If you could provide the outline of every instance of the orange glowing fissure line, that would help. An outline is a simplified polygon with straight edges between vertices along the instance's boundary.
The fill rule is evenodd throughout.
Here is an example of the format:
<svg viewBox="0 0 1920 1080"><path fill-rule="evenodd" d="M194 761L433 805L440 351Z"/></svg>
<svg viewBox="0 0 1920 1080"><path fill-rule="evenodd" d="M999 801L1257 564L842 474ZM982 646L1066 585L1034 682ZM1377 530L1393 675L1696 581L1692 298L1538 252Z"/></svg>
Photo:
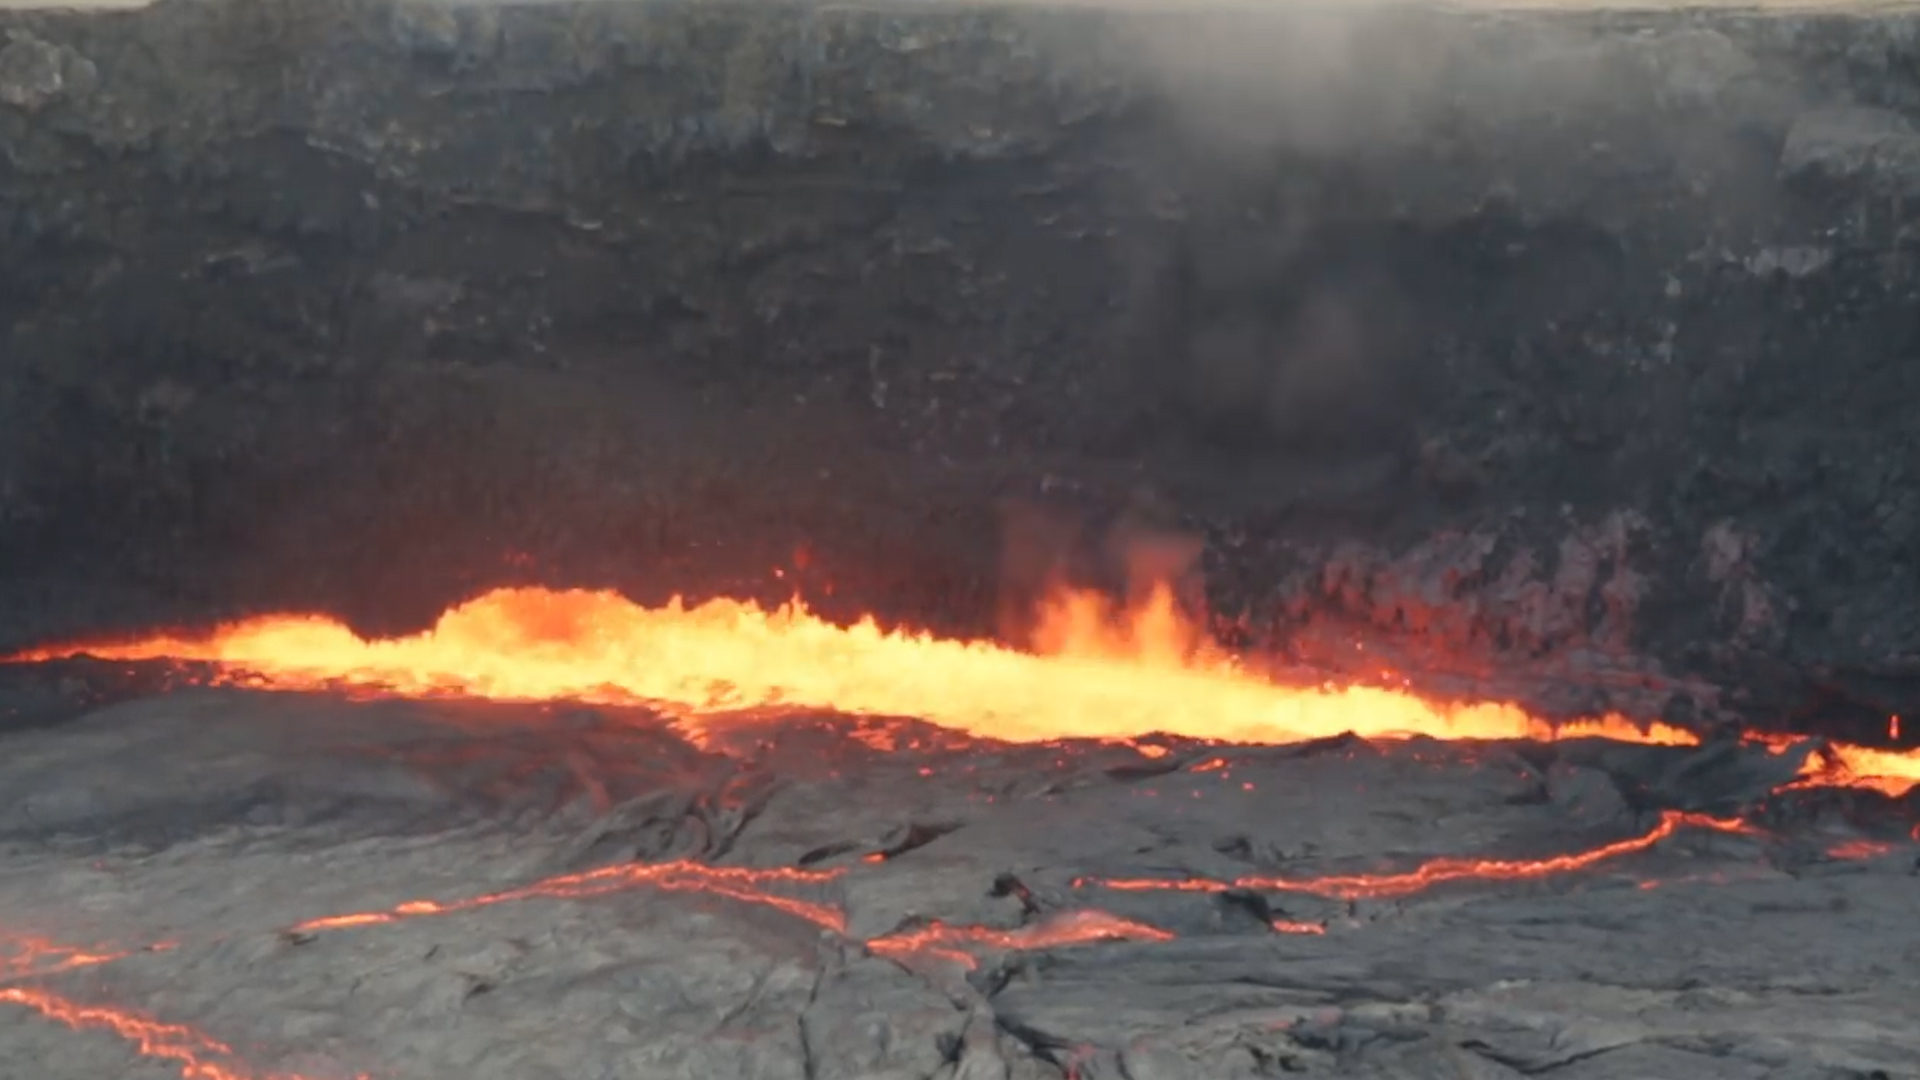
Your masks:
<svg viewBox="0 0 1920 1080"><path fill-rule="evenodd" d="M700 892L773 907L840 934L845 932L845 917L833 906L789 898L767 890L777 884L816 886L838 879L839 870L759 869L719 867L683 860L668 863L619 865L545 879L521 888L457 901L408 901L387 910L322 917L297 924L290 931L301 934L391 923L414 917L444 915L500 904L541 898L582 899L648 886L666 891Z"/></svg>
<svg viewBox="0 0 1920 1080"><path fill-rule="evenodd" d="M321 917L294 925L291 933L306 934L392 923L415 917L446 915L504 903L542 898L581 899L639 887L705 893L773 907L839 934L846 934L845 914L832 905L789 897L770 890L776 886L818 887L844 879L846 870L760 869L718 867L685 860L667 863L626 865L549 878L521 888L455 901L408 901L387 910ZM1303 893L1341 900L1404 896L1450 882L1523 880L1574 873L1611 859L1646 851L1685 828L1762 836L1757 828L1740 820L1669 811L1648 832L1579 852L1526 860L1441 857L1404 872L1294 879L1251 875L1232 880L1080 878L1074 885L1122 891L1178 891L1217 892L1232 889ZM877 953L895 955L927 949L951 951L967 946L1007 950L1037 949L1100 940L1171 940L1172 933L1091 908L1062 914L1042 923L1011 929L937 924L867 940L866 945ZM1284 933L1322 933L1325 927L1277 919L1273 928Z"/></svg>
<svg viewBox="0 0 1920 1080"><path fill-rule="evenodd" d="M130 1043L140 1056L174 1065L183 1080L308 1080L296 1074L263 1074L240 1061L232 1048L188 1026L157 1021L134 1012L106 1006L83 1004L36 988L0 988L0 1003L20 1006L77 1031L104 1031ZM354 1080L369 1080L363 1075Z"/></svg>
<svg viewBox="0 0 1920 1080"><path fill-rule="evenodd" d="M1209 879L1084 878L1078 884L1118 891L1178 891L1219 892L1231 889L1309 894L1337 900L1378 899L1405 896L1447 883L1469 880L1529 880L1581 871L1605 861L1647 850L1686 827L1733 833L1757 834L1758 830L1743 821L1668 811L1650 832L1579 852L1528 860L1512 860L1445 857L1434 859L1406 872L1371 875L1335 875L1312 878L1289 878L1251 874L1227 882Z"/></svg>
<svg viewBox="0 0 1920 1080"><path fill-rule="evenodd" d="M696 892L774 908L836 934L847 933L846 916L834 905L787 896L771 890L776 886L817 887L843 878L843 870L759 869L716 867L684 860L670 863L611 867L546 879L521 888L458 901L408 901L387 910L321 917L296 924L289 932L299 935L393 923L411 918L452 914L498 904L542 898L581 899L633 888ZM864 944L876 954L899 958L914 954L938 955L973 965L968 949L1031 950L1115 940L1171 941L1173 934L1155 927L1094 910L1069 912L1034 924L1010 929L936 923L867 940Z"/></svg>
<svg viewBox="0 0 1920 1080"><path fill-rule="evenodd" d="M37 937L12 937L0 942L0 981L14 981L22 979L44 977L78 969L112 963L133 954L127 951L102 951L70 947ZM156 951L164 946L155 946L146 951Z"/></svg>

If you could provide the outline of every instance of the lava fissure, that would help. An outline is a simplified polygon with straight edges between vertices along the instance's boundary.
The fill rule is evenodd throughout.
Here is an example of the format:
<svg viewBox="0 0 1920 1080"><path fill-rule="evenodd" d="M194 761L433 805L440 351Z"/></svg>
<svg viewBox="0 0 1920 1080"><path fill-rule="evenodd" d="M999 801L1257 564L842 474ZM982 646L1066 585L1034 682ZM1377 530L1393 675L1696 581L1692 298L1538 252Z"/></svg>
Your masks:
<svg viewBox="0 0 1920 1080"><path fill-rule="evenodd" d="M1246 875L1227 881L1199 878L1173 879L1086 877L1075 884L1117 891L1171 891L1222 892L1238 890L1308 894L1336 900L1382 899L1408 896L1439 885L1466 880L1529 880L1577 872L1606 861L1647 850L1686 827L1729 833L1758 834L1757 828L1743 821L1668 810L1649 832L1582 851L1535 859L1485 859L1447 856L1430 860L1409 871L1379 874L1331 875L1313 878L1290 878L1266 875Z"/></svg>
<svg viewBox="0 0 1920 1080"><path fill-rule="evenodd" d="M31 936L11 936L0 942L0 983L45 977L83 968L109 964L133 955L133 951L88 949L63 945L44 938ZM154 951L165 946L150 946L146 951Z"/></svg>
<svg viewBox="0 0 1920 1080"><path fill-rule="evenodd" d="M688 860L654 864L625 864L548 878L520 888L454 901L410 900L386 910L320 917L294 925L289 932L298 935L397 922L407 918L447 915L505 903L545 898L577 900L648 886L666 891L703 892L776 908L836 932L844 932L844 915L829 905L785 896L767 889L774 884L817 886L839 879L841 870L763 869L716 867Z"/></svg>
<svg viewBox="0 0 1920 1080"><path fill-rule="evenodd" d="M186 1025L162 1022L133 1011L78 1002L43 990L15 987L0 989L0 1004L20 1006L77 1031L99 1031L111 1034L130 1044L138 1055L173 1065L184 1080L308 1080L297 1074L259 1072L242 1062L232 1047ZM363 1074L355 1080L368 1080Z"/></svg>
<svg viewBox="0 0 1920 1080"><path fill-rule="evenodd" d="M583 900L636 888L702 893L775 909L844 937L848 921L841 907L780 892L842 883L848 869L719 867L683 860L669 863L613 866L548 878L526 886L462 900L413 900L383 910L313 918L288 930L297 941L316 934L470 911L498 904L542 899ZM1580 871L1604 861L1648 849L1685 828L1758 835L1759 830L1743 821L1670 811L1647 833L1578 852L1532 860L1439 857L1406 872L1293 879L1249 875L1233 881L1083 878L1074 885L1124 891L1286 891L1343 900L1400 897L1453 881L1532 879ZM905 963L919 956L976 969L978 952L1043 950L1114 941L1163 942L1177 937L1172 931L1092 907L1049 915L1011 929L933 921L862 941L871 953ZM130 1010L78 1003L39 988L0 987L0 1004L18 1005L77 1030L104 1030L130 1042L141 1055L175 1064L184 1080L307 1080L296 1075L262 1074L243 1065L229 1046L186 1026L157 1021ZM15 982L118 961L140 950L111 951L64 946L39 937L20 936L0 948L0 979ZM1325 924L1273 917L1267 923L1276 934L1326 934ZM1880 844L1842 845L1828 851L1833 858L1865 858L1886 850ZM145 951L173 947L165 942Z"/></svg>

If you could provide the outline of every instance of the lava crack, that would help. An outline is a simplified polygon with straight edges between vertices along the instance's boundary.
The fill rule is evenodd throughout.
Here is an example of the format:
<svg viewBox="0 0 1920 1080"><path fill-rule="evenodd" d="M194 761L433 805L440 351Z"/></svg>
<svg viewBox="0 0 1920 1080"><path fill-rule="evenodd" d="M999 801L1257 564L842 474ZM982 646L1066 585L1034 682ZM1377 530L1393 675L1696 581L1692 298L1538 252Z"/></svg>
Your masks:
<svg viewBox="0 0 1920 1080"><path fill-rule="evenodd" d="M700 892L773 907L835 932L845 932L845 915L829 905L784 896L768 888L777 884L816 886L837 879L841 870L767 869L717 867L686 860L665 863L620 865L548 878L520 888L462 900L446 901L417 900L405 902L387 910L320 917L295 925L289 932L298 935L397 922L408 918L445 915L498 904L543 898L583 899L647 886L667 891Z"/></svg>
<svg viewBox="0 0 1920 1080"><path fill-rule="evenodd" d="M189 1026L162 1022L132 1011L100 1005L83 1004L39 989L15 987L0 989L0 1003L23 1007L77 1031L105 1031L129 1043L139 1055L176 1066L183 1080L313 1080L296 1074L260 1072L245 1064L231 1047ZM369 1080L364 1074L354 1080Z"/></svg>
<svg viewBox="0 0 1920 1080"><path fill-rule="evenodd" d="M1536 879L1580 871L1602 862L1649 849L1686 827L1730 833L1758 834L1759 830L1743 821L1668 810L1649 832L1591 849L1532 860L1447 857L1434 859L1408 871L1375 875L1333 875L1310 878L1290 878L1266 875L1247 875L1228 881L1200 878L1172 879L1087 877L1075 883L1117 891L1174 891L1223 892L1234 889L1261 892L1293 892L1343 900L1374 899L1407 896L1441 884L1469 880L1517 880Z"/></svg>

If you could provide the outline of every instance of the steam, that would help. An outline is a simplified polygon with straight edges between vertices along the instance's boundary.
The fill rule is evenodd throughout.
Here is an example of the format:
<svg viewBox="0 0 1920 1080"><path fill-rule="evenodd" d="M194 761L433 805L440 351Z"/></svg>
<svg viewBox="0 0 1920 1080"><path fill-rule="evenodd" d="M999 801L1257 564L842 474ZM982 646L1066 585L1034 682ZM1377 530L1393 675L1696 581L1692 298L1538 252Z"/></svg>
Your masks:
<svg viewBox="0 0 1920 1080"><path fill-rule="evenodd" d="M1194 436L1244 454L1406 455L1420 440L1421 403L1437 378L1433 338L1472 323L1460 300L1470 275L1444 233L1505 214L1515 232L1559 220L1599 224L1621 213L1658 214L1641 199L1650 173L1671 190L1712 190L1714 218L1766 225L1782 218L1772 157L1754 153L1754 131L1783 130L1798 106L1790 79L1763 74L1758 61L1716 29L1672 21L1642 32L1544 13L1511 17L1360 2L1333 6L1269 4L1114 19L1124 65L1153 105L1163 143L1139 162L1167 223L1132 248L1131 316L1118 338L1155 407ZM1569 278L1527 284L1551 303L1586 307L1609 281Z"/></svg>

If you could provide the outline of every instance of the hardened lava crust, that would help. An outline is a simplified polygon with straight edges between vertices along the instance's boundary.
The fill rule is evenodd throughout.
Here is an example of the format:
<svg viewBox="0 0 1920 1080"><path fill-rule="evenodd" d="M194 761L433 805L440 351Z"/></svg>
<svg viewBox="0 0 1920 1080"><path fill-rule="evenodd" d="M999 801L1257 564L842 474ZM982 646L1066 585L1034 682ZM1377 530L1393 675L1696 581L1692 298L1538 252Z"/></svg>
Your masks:
<svg viewBox="0 0 1920 1080"><path fill-rule="evenodd" d="M0 1072L59 1080L511 1080L587 1076L624 1080L1175 1080L1273 1077L1855 1080L1916 1074L1913 795L1775 790L1798 764L1764 747L1329 739L1263 748L1160 739L1008 745L908 722L821 715L678 729L638 709L371 701L220 690L149 698L6 739L0 824Z"/></svg>

